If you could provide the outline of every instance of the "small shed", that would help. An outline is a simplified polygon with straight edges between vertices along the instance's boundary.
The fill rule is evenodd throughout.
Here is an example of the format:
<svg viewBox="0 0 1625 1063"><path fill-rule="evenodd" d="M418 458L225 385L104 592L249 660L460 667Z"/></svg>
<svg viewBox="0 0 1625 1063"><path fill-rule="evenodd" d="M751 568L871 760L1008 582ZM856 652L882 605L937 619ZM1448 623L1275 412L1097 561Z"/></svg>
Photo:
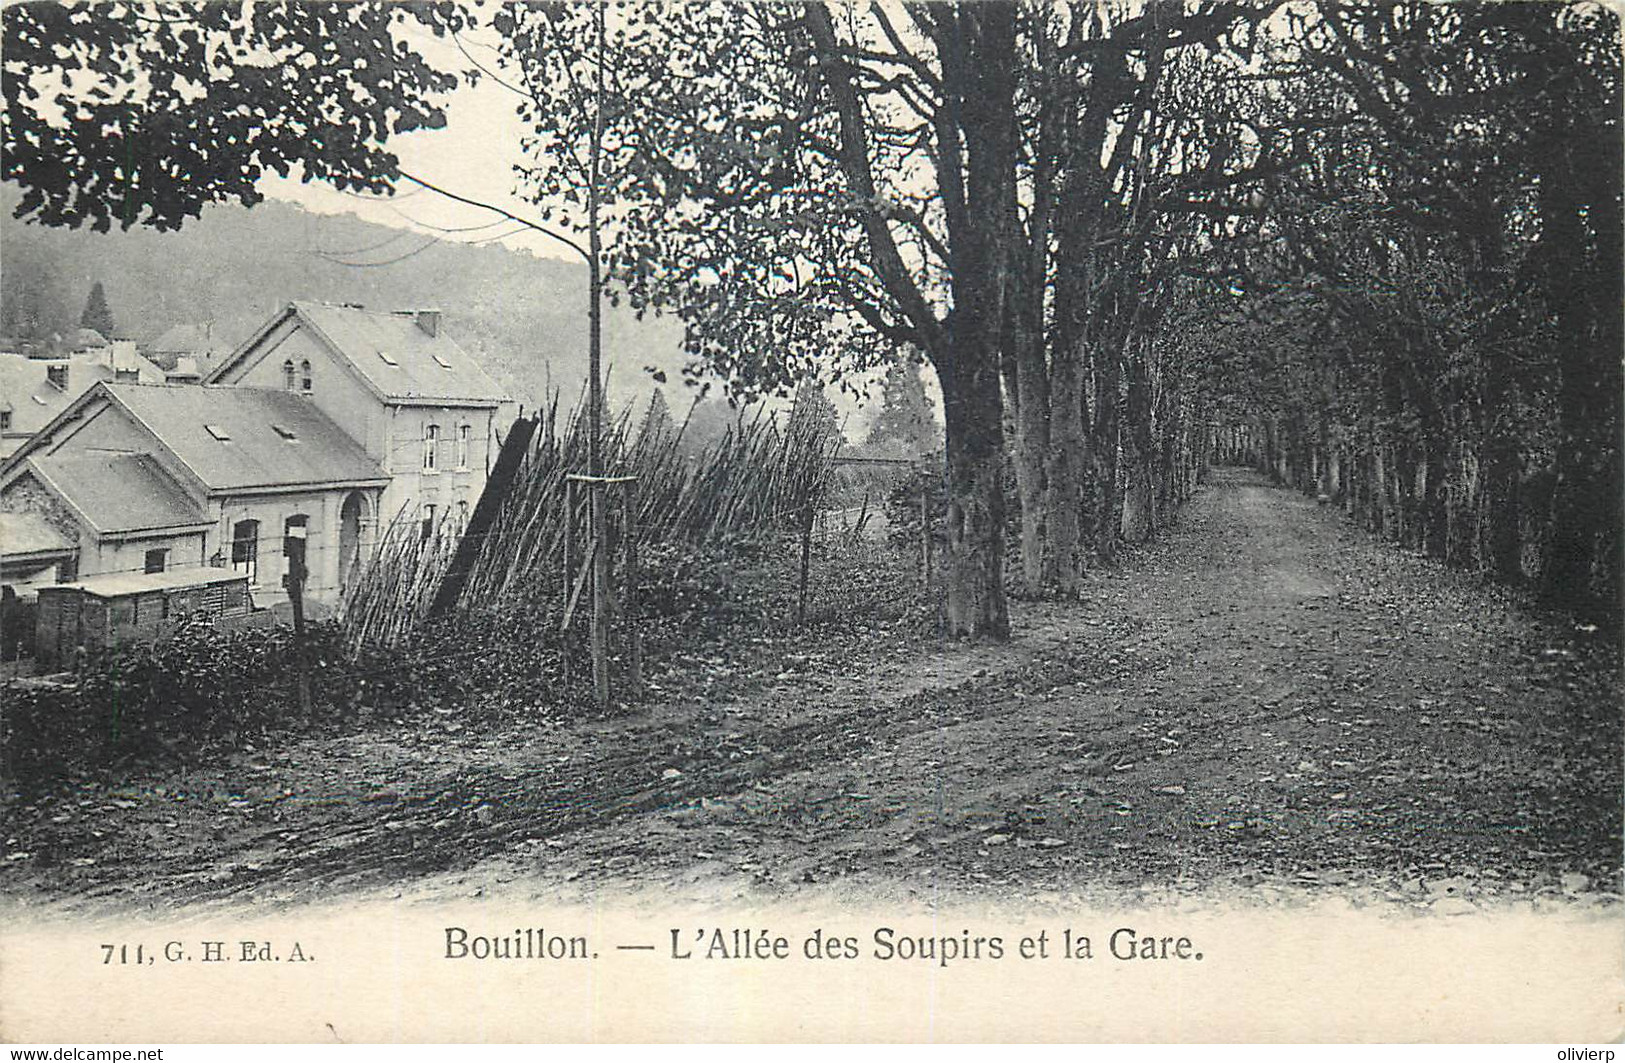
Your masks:
<svg viewBox="0 0 1625 1063"><path fill-rule="evenodd" d="M198 614L214 618L241 616L251 611L247 573L218 569L182 569L150 574L118 573L87 577L83 580L38 589L36 658L43 668L71 667L78 646L90 652L156 639L172 631L183 619Z"/></svg>

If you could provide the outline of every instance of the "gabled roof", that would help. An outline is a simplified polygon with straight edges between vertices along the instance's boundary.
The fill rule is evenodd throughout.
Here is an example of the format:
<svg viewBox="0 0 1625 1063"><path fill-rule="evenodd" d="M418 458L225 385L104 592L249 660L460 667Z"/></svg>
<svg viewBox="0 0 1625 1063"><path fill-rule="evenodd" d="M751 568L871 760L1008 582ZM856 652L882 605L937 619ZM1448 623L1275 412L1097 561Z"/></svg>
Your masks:
<svg viewBox="0 0 1625 1063"><path fill-rule="evenodd" d="M385 482L388 477L363 449L306 397L283 391L233 386L104 384L107 394L154 435L210 491L320 484Z"/></svg>
<svg viewBox="0 0 1625 1063"><path fill-rule="evenodd" d="M92 452L33 456L26 462L30 471L101 534L123 534L172 528L205 526L210 522L201 507L185 492L151 455L135 453Z"/></svg>
<svg viewBox="0 0 1625 1063"><path fill-rule="evenodd" d="M67 554L76 549L73 544L38 513L26 512L18 513L0 512L0 554L7 558L20 558L32 555Z"/></svg>
<svg viewBox="0 0 1625 1063"><path fill-rule="evenodd" d="M259 346L266 335L290 316L295 316L337 355L348 363L369 388L387 403L411 405L464 404L488 408L510 400L502 387L438 325L432 335L408 312L390 313L297 300L282 310L209 374L208 381L215 381Z"/></svg>
<svg viewBox="0 0 1625 1063"><path fill-rule="evenodd" d="M140 383L163 383L164 371L132 351L119 351L114 348L89 356L54 359L30 359L18 354L0 353L0 410L10 410L12 423L6 435L27 435L38 431L98 381L114 381L120 370L137 372ZM64 391L48 381L48 368L53 366L67 368L68 386Z"/></svg>
<svg viewBox="0 0 1625 1063"><path fill-rule="evenodd" d="M30 359L18 354L0 353L0 408L11 411L11 426L6 434L32 434L45 426L72 401L96 382L112 375L111 370L101 371L101 367L84 360L57 359L53 360ZM52 365L67 366L69 370L69 389L65 391L47 382L47 368Z"/></svg>

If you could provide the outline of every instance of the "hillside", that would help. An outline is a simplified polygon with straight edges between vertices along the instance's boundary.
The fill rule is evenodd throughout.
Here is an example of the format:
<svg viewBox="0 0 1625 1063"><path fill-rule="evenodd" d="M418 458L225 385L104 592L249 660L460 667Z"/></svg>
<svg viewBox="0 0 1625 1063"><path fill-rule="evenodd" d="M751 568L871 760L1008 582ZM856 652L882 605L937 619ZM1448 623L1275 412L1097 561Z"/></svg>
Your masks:
<svg viewBox="0 0 1625 1063"><path fill-rule="evenodd" d="M587 341L584 267L500 247L443 241L407 257L426 237L344 216L321 215L275 200L254 207L216 206L175 234L141 229L108 233L44 228L10 218L17 192L7 185L0 194L0 334L39 337L75 329L92 286L100 280L120 335L149 342L174 325L212 322L215 335L234 345L279 306L295 298L357 303L379 308L440 307L449 331L527 406L534 406L554 387L571 400L584 385ZM680 326L671 320L639 321L626 310L608 309L605 319L605 347L612 405L648 395L656 386L644 366L666 372L668 397L677 409L689 405L675 389L682 363ZM401 260L374 267L347 266L327 256L370 262Z"/></svg>

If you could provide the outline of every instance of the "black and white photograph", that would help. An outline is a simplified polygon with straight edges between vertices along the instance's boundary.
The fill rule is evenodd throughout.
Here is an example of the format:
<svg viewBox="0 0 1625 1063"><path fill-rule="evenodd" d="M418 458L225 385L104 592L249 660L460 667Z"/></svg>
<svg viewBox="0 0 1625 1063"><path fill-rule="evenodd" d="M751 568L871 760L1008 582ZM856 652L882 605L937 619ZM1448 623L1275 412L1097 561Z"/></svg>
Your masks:
<svg viewBox="0 0 1625 1063"><path fill-rule="evenodd" d="M0 8L0 1040L17 1043L692 1041L1615 1042L1625 1035L1621 664L1625 299L1620 8L1592 0L666 0L28 0Z"/></svg>

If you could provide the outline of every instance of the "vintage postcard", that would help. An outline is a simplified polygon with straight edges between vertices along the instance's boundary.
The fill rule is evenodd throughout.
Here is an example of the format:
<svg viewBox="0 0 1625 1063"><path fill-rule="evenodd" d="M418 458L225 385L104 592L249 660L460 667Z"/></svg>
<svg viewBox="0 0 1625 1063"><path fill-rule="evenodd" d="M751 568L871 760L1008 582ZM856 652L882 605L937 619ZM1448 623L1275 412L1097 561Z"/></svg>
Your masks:
<svg viewBox="0 0 1625 1063"><path fill-rule="evenodd" d="M4 5L0 313L0 1040L31 1044L518 1042L1614 1042L1625 1034L1625 923L1621 923L1622 169L1620 14L1610 5L1186 0L508 4L149 1Z"/></svg>

